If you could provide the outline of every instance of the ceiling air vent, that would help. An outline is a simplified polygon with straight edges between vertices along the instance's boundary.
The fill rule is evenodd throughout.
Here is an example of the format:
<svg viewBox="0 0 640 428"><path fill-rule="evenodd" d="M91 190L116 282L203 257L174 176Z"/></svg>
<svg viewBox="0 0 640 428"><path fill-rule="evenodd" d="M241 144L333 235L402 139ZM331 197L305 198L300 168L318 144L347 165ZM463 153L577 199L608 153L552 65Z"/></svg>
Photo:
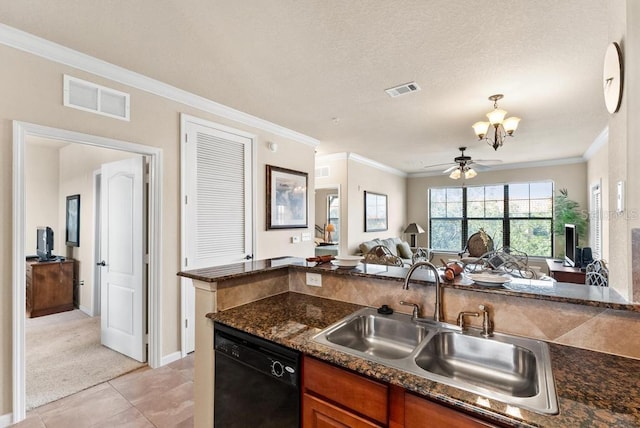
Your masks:
<svg viewBox="0 0 640 428"><path fill-rule="evenodd" d="M396 97L420 90L420 88L415 82L411 82L384 90L388 95L392 97Z"/></svg>
<svg viewBox="0 0 640 428"><path fill-rule="evenodd" d="M118 119L129 121L130 107L130 95L125 93L90 82L66 75L64 75L64 80L63 103L66 106Z"/></svg>

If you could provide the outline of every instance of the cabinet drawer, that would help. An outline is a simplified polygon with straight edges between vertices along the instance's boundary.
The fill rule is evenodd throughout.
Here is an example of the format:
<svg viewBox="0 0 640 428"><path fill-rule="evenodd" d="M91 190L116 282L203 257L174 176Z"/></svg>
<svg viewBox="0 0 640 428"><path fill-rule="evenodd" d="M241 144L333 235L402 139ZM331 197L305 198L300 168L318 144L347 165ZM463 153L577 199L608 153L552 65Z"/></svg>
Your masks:
<svg viewBox="0 0 640 428"><path fill-rule="evenodd" d="M305 356L304 362L303 383L305 389L354 411L386 425L388 418L388 386L369 379Z"/></svg>
<svg viewBox="0 0 640 428"><path fill-rule="evenodd" d="M496 426L466 414L436 403L426 399L421 398L409 393L405 393L404 399L405 403L404 428L426 428L430 427L439 428L487 428Z"/></svg>
<svg viewBox="0 0 640 428"><path fill-rule="evenodd" d="M367 420L349 412L337 406L305 393L303 396L303 428L341 428L345 427L354 428L381 428L384 426Z"/></svg>

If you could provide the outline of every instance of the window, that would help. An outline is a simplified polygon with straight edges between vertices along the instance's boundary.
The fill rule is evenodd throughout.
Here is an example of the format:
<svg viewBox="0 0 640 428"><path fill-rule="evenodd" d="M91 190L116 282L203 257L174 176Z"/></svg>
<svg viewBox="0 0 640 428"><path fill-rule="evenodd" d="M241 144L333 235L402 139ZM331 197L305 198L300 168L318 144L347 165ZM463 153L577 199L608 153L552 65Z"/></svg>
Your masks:
<svg viewBox="0 0 640 428"><path fill-rule="evenodd" d="M492 237L496 248L507 246L534 256L551 257L553 247L553 182L534 182L448 188L434 188L429 190L429 211L430 247L435 250L458 252L462 250L470 236L482 228Z"/></svg>

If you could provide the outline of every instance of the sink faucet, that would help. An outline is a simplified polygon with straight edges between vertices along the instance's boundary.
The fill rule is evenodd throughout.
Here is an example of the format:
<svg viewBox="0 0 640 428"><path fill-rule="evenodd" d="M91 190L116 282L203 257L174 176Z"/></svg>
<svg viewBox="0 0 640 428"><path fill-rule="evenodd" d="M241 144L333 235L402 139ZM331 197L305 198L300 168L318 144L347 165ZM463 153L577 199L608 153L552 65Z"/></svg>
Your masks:
<svg viewBox="0 0 640 428"><path fill-rule="evenodd" d="M479 317L479 313L475 312L473 312L463 311L458 314L457 320L457 324L461 329L462 332L466 331L466 326L464 320L465 317L468 316Z"/></svg>
<svg viewBox="0 0 640 428"><path fill-rule="evenodd" d="M431 263L427 261L419 261L411 266L405 278L403 288L405 290L409 289L409 281L411 276L416 269L423 266L428 268L434 273L435 279L435 303L434 320L437 322L444 322L443 310L441 304L442 296L442 292L440 280L439 273L436 267Z"/></svg>

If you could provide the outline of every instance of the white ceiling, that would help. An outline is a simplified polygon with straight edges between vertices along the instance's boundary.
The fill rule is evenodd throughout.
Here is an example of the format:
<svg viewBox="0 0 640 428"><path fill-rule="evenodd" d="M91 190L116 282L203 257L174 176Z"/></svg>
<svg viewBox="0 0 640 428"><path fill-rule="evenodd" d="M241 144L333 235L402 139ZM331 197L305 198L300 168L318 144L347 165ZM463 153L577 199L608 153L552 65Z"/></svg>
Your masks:
<svg viewBox="0 0 640 428"><path fill-rule="evenodd" d="M317 154L352 152L406 172L421 172L424 165L449 162L463 145L474 159L496 159L516 163L582 156L607 125L609 115L604 107L601 86L603 56L608 44L607 0L349 0L163 0L25 0L0 2L0 22L186 90L321 140ZM506 94L499 106L522 119L518 132L497 152L475 138L471 126L493 107L487 96L497 93ZM411 81L417 82L422 91L391 99L383 89Z"/></svg>

